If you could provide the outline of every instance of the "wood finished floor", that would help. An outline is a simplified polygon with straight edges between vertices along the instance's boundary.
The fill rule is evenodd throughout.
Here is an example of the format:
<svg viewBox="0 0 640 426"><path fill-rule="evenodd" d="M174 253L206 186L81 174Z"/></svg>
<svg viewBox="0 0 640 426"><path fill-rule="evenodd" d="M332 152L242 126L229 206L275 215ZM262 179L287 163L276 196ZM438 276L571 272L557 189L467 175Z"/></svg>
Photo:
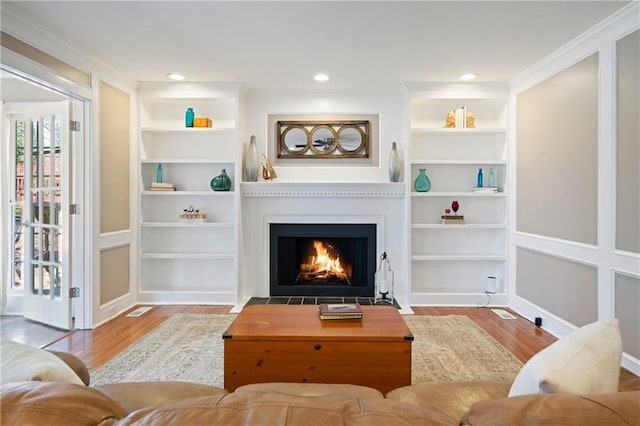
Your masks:
<svg viewBox="0 0 640 426"><path fill-rule="evenodd" d="M17 342L40 348L47 346L59 339L70 333L69 331L60 329L43 324L28 320L22 316L12 315L2 315L0 318L0 337Z"/></svg>
<svg viewBox="0 0 640 426"><path fill-rule="evenodd" d="M87 366L90 372L93 372L175 313L216 314L227 314L233 306L209 306L164 305L155 307L139 317L127 317L126 314L135 308L92 330L77 330L45 347L49 349L69 352L79 357ZM466 315L474 321L497 341L514 354L523 364L536 353L556 340L552 335L512 312L516 316L516 320L503 320L489 309L468 307L412 307L416 315Z"/></svg>

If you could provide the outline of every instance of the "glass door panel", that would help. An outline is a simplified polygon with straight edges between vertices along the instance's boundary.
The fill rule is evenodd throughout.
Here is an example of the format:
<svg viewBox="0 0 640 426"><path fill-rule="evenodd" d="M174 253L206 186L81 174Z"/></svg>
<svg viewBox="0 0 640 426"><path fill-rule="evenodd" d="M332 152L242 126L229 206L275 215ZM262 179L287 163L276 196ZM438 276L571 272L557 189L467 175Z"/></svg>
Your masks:
<svg viewBox="0 0 640 426"><path fill-rule="evenodd" d="M63 208L69 205L70 179L70 157L68 140L69 102L54 102L31 105L15 124L16 161L15 165L16 187L14 210L14 251L15 267L13 288L23 288L24 317L66 329L71 328L71 304L69 296L69 243L68 238L70 223L69 211Z"/></svg>

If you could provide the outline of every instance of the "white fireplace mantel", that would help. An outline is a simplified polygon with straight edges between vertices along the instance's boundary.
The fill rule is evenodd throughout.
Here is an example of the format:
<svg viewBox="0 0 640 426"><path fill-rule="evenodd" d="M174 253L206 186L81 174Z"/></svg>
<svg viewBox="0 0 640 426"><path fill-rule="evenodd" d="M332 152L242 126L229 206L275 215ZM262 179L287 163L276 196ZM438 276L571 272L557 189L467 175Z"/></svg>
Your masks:
<svg viewBox="0 0 640 426"><path fill-rule="evenodd" d="M392 254L396 271L396 281L395 294L401 305L408 300L407 269L407 230L404 225L407 187L405 182L396 183L382 182L291 182L276 181L270 182L240 183L240 190L242 197L242 229L243 241L241 250L239 296L242 301L253 296L263 297L269 295L269 224L275 223L376 223L376 250L378 255L385 251Z"/></svg>
<svg viewBox="0 0 640 426"><path fill-rule="evenodd" d="M259 182L251 183L245 182L241 184L241 192L243 197L312 197L316 198L327 197L343 197L354 198L363 197L367 198L378 197L404 197L406 193L406 188L405 183L369 182L354 183L352 182Z"/></svg>

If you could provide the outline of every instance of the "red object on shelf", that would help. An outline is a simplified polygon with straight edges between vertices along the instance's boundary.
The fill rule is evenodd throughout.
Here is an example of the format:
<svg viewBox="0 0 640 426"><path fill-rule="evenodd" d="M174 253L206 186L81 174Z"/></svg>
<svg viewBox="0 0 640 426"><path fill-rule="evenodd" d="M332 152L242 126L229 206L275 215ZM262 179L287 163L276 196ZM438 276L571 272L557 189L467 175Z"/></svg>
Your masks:
<svg viewBox="0 0 640 426"><path fill-rule="evenodd" d="M458 213L457 212L459 208L459 204L458 201L453 201L451 205L451 207L454 213Z"/></svg>

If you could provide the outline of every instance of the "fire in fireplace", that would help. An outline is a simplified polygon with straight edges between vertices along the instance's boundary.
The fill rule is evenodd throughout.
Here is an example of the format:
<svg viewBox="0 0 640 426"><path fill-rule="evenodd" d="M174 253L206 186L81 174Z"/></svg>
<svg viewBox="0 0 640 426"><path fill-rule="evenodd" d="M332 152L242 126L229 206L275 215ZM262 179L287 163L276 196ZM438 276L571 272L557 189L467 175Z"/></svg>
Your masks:
<svg viewBox="0 0 640 426"><path fill-rule="evenodd" d="M354 296L369 297L373 296L374 290L376 244L376 224L270 224L270 296Z"/></svg>
<svg viewBox="0 0 640 426"><path fill-rule="evenodd" d="M298 275L294 284L315 282L316 283L338 283L345 282L351 286L351 265L346 263L343 267L340 254L332 244L328 242L320 240L314 240L312 244L313 248L313 254L309 255L300 265Z"/></svg>

